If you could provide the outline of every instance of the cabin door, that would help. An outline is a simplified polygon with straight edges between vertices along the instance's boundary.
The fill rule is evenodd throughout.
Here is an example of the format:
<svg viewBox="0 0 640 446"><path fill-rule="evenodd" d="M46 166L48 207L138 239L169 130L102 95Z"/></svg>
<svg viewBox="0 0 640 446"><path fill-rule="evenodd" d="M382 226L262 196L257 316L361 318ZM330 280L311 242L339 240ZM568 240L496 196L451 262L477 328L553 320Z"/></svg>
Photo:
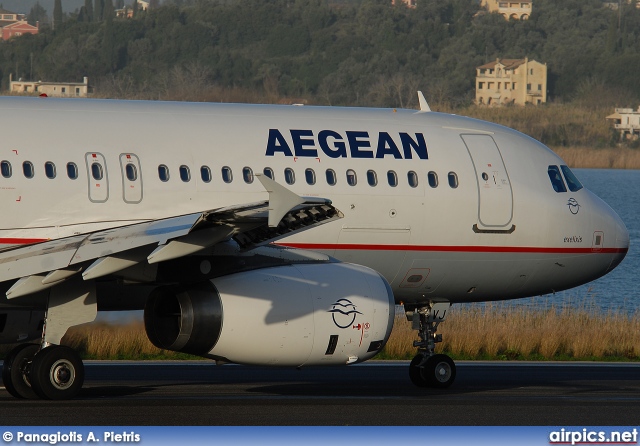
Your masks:
<svg viewBox="0 0 640 446"><path fill-rule="evenodd" d="M501 229L510 224L513 218L513 195L509 177L500 151L493 138L489 135L461 135L473 163L477 179L479 200L478 209L478 229Z"/></svg>

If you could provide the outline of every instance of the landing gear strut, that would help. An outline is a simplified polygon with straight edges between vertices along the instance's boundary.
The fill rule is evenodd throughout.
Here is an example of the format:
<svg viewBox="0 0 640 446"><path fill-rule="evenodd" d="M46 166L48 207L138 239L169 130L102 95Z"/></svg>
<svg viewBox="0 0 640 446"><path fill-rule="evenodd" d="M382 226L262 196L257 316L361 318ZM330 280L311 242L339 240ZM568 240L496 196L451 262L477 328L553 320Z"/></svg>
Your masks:
<svg viewBox="0 0 640 446"><path fill-rule="evenodd" d="M422 387L447 388L454 382L456 375L456 366L451 358L443 354L435 354L435 344L442 341L442 336L436 333L438 325L444 321L450 303L430 303L428 307L417 308L412 312L408 312L407 316L412 322L413 328L419 331L420 340L414 342L414 347L418 347L418 353L410 363L409 376L414 385Z"/></svg>

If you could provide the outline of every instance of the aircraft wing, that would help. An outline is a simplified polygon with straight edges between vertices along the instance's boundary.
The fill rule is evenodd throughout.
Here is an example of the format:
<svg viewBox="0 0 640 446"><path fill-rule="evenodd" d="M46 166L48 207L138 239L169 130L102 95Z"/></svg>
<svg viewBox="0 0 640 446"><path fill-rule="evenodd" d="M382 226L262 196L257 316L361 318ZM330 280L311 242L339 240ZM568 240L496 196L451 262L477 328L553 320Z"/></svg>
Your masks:
<svg viewBox="0 0 640 446"><path fill-rule="evenodd" d="M267 177L258 177L269 193L269 199L264 201L222 208L102 230L91 233L52 240L6 251L0 253L0 282L19 279L6 293L9 299L37 292L55 285L80 272L86 281L111 274L142 262L153 264L189 255L210 247L222 241L232 238L244 249L250 249L339 218L342 214L325 198L300 197Z"/></svg>

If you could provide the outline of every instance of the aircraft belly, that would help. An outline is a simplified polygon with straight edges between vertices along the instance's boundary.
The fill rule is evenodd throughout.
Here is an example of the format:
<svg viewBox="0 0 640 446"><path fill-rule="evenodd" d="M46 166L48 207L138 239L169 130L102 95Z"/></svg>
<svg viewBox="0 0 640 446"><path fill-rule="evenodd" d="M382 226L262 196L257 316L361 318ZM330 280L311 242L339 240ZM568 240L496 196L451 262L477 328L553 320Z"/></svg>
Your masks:
<svg viewBox="0 0 640 446"><path fill-rule="evenodd" d="M604 275L607 271L612 255L604 253L570 254L554 253L463 253L429 252L422 255L420 259L415 259L415 254L408 273L394 282L393 287L394 296L397 302L411 303L444 300L452 302L472 302L521 298L552 293L583 284L585 276L594 278ZM424 275L424 280L416 287L408 286L407 277Z"/></svg>

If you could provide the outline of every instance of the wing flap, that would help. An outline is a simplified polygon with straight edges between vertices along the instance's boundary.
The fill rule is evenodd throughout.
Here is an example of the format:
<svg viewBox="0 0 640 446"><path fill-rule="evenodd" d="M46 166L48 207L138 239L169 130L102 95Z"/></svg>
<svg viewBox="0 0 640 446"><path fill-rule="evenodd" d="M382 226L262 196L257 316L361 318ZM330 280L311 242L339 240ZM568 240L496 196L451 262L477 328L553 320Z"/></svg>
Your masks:
<svg viewBox="0 0 640 446"><path fill-rule="evenodd" d="M21 279L10 290L13 298L39 291L58 284L84 269L83 280L90 280L112 274L142 262L152 264L193 254L232 237L245 250L253 248L342 217L341 213L327 199L300 197L267 177L261 176L261 180L269 193L270 200L221 208L203 212L138 223L45 242L0 252L0 282Z"/></svg>

